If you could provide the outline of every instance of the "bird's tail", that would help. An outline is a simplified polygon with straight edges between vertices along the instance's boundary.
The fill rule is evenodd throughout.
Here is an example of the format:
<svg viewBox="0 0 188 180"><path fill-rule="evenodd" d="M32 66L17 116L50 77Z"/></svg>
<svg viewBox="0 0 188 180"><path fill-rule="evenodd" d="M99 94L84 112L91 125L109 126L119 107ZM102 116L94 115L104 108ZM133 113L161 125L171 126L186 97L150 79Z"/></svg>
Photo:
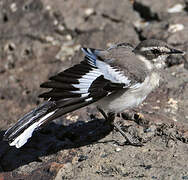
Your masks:
<svg viewBox="0 0 188 180"><path fill-rule="evenodd" d="M88 105L96 101L97 100L95 100L91 98L87 98L83 97L84 98L74 98L71 100L65 101L67 100L52 101L48 101L44 103L38 107L28 113L23 117L12 127L7 130L4 135L4 140L9 142L10 147L11 146L15 146L18 148L22 147L32 135L33 131L37 129L41 126L52 120L70 112ZM99 100L102 97L98 96Z"/></svg>
<svg viewBox="0 0 188 180"><path fill-rule="evenodd" d="M28 113L23 117L13 126L6 131L4 135L4 140L8 141L10 146L15 146L18 148L19 148L24 145L27 141L32 135L33 131L39 127L43 124L48 121L48 120L56 111L56 105L54 102L48 101Z"/></svg>

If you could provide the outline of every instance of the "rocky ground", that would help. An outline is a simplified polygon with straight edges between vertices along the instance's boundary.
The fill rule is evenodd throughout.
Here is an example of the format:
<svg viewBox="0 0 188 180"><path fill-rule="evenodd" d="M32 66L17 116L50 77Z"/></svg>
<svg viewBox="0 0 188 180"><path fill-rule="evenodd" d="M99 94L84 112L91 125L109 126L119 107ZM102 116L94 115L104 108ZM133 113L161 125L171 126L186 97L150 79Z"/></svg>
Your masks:
<svg viewBox="0 0 188 180"><path fill-rule="evenodd" d="M162 39L175 47L188 52L188 0L182 0L120 0L116 1L112 0L75 0L0 0L0 180L25 179L23 180L40 179L48 180L73 179L145 179L167 180L188 179L188 60L188 54L183 57L168 58L168 67L165 72L164 81L159 88L152 92L142 105L127 113L133 114L135 121L126 120L128 115L123 113L123 118L117 118L123 129L138 138L145 144L141 147L135 147L123 144L124 140L122 136L112 128L92 106L76 111L56 120L40 131L35 132L33 136L23 148L17 149L9 146L6 142L2 141L2 136L6 129L15 123L17 119L43 101L37 97L43 90L38 86L49 77L80 61L83 56L79 48L85 46L97 48L104 48L117 42L128 42L135 45L142 40L150 38Z"/></svg>

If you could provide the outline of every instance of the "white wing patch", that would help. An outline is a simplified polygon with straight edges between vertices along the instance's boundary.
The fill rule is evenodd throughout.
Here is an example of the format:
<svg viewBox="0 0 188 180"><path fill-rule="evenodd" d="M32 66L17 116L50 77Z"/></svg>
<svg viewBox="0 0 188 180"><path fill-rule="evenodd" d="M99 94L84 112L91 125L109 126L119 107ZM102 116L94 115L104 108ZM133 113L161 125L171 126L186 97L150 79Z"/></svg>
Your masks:
<svg viewBox="0 0 188 180"><path fill-rule="evenodd" d="M37 128L43 123L45 119L49 117L56 112L54 111L49 113L43 117L37 122L36 122L30 126L22 133L12 141L9 145L12 146L16 146L16 148L19 148L23 146L32 135L33 131Z"/></svg>
<svg viewBox="0 0 188 180"><path fill-rule="evenodd" d="M123 83L127 85L129 85L131 81L132 80L127 79L129 78L125 76L121 73L123 72L121 72L107 64L101 61L97 60L96 63L97 67L103 72L105 78L113 82L118 83Z"/></svg>
<svg viewBox="0 0 188 180"><path fill-rule="evenodd" d="M98 59L97 58L96 54L91 49L87 48L82 48L82 50L86 55L88 58L87 60L90 65L93 66L97 67L99 69L98 72L99 74L104 76L104 78L111 81L111 82L118 83L123 83L127 86L129 86L131 82L132 81L127 78L129 77L124 76L124 74L120 71L114 68L108 64ZM90 74L86 74L86 77L84 78L88 78L87 75L92 75L92 73Z"/></svg>
<svg viewBox="0 0 188 180"><path fill-rule="evenodd" d="M101 73L98 69L92 68L92 70L84 75L79 79L78 78L79 84L72 84L72 86L76 87L74 88L79 88L79 90L75 91L70 91L74 93L82 94L82 97L86 97L88 95L88 91L91 85L99 76L103 75L102 72Z"/></svg>
<svg viewBox="0 0 188 180"><path fill-rule="evenodd" d="M90 101L94 98L91 97L84 100L87 102Z"/></svg>
<svg viewBox="0 0 188 180"><path fill-rule="evenodd" d="M137 83L129 87L132 89L136 89L140 87L141 87L142 84L141 83Z"/></svg>

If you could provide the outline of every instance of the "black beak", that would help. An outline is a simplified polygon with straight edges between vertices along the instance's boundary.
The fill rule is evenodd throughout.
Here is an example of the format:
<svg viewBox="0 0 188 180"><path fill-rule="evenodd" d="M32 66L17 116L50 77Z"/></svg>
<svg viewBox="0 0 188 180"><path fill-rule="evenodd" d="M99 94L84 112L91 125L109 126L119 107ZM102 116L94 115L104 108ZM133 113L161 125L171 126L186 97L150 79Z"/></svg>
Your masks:
<svg viewBox="0 0 188 180"><path fill-rule="evenodd" d="M185 52L175 49L172 48L169 54L180 54L184 55L185 53Z"/></svg>

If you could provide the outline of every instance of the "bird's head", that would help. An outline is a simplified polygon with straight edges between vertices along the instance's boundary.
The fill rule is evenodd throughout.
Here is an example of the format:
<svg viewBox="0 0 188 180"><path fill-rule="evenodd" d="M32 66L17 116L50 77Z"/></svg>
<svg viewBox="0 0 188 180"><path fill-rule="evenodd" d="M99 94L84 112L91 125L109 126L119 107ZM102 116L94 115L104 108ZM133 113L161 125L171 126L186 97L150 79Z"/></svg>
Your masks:
<svg viewBox="0 0 188 180"><path fill-rule="evenodd" d="M183 55L184 53L185 52L176 49L164 42L164 41L152 39L148 39L150 40L145 40L138 44L138 46L133 50L136 54L142 56L140 57L146 59L144 60L148 60L158 69L159 69L165 66L165 62L167 57L170 55L174 55L179 54Z"/></svg>

